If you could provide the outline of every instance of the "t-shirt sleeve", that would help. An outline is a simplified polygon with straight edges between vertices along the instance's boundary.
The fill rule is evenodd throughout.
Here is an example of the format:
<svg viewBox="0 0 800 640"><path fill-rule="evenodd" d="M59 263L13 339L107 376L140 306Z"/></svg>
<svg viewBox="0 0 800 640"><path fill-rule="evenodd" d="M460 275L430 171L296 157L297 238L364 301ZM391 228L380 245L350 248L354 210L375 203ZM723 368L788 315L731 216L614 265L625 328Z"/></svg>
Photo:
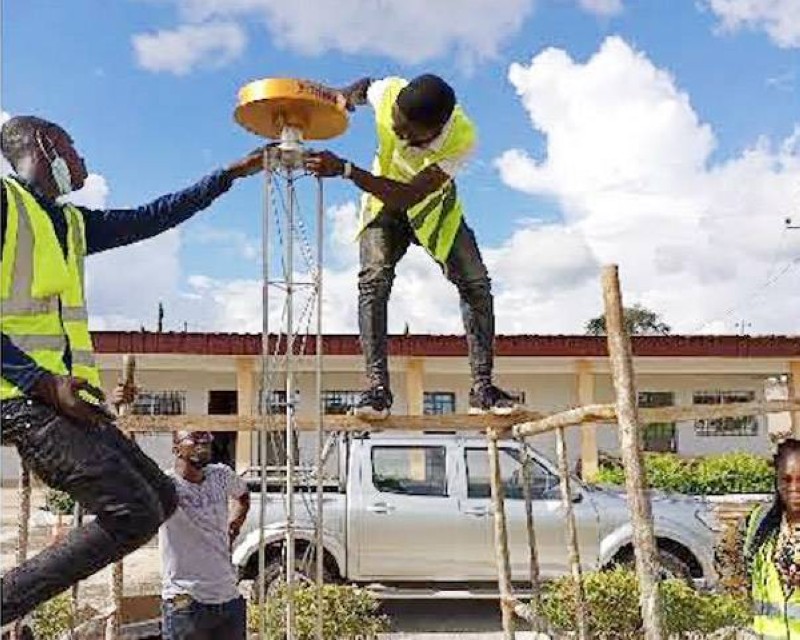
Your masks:
<svg viewBox="0 0 800 640"><path fill-rule="evenodd" d="M226 465L224 465L226 476L226 487L228 496L232 498L239 498L248 493L248 489L246 481L234 472L235 471Z"/></svg>

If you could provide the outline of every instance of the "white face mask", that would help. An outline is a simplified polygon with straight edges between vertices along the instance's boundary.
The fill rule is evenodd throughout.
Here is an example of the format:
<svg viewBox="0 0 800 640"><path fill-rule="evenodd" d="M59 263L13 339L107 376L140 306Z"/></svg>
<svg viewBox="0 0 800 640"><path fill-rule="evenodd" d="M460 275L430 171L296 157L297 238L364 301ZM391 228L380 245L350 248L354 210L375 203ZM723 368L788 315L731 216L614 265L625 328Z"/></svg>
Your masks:
<svg viewBox="0 0 800 640"><path fill-rule="evenodd" d="M65 160L60 156L56 155L50 162L51 173L54 181L61 195L66 195L73 191L71 173Z"/></svg>
<svg viewBox="0 0 800 640"><path fill-rule="evenodd" d="M48 138L51 147L53 156L52 159L45 149L40 136L37 132L37 140L42 151L48 159L50 168L51 175L58 191L61 196L71 193L73 190L71 173L67 163L58 153Z"/></svg>

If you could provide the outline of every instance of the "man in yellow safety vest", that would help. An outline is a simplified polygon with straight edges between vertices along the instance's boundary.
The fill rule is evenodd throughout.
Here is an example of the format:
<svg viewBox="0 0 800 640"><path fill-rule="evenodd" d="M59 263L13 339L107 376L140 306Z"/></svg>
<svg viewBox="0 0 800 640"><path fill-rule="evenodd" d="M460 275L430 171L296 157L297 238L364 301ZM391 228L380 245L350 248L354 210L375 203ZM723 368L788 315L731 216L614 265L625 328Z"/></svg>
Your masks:
<svg viewBox="0 0 800 640"><path fill-rule="evenodd" d="M144 544L157 532L160 524L176 509L176 495L172 480L113 424L113 417L104 406L89 330L85 295L84 262L86 256L154 236L186 220L228 190L235 179L258 172L262 163L260 151L208 176L184 191L162 197L134 210L92 210L60 202L60 197L82 187L88 175L69 135L58 125L30 115L8 119L0 133L0 146L16 175L2 178L1 276L2 374L0 381L0 415L2 419L2 444L16 446L24 465L51 487L64 490L97 517L91 522L71 532L66 539L7 572L2 579L2 625L15 621L39 604Z"/></svg>
<svg viewBox="0 0 800 640"><path fill-rule="evenodd" d="M359 324L369 386L360 396L353 411L358 415L387 417L392 403L387 358L387 307L396 267L411 243L420 244L441 267L446 277L456 286L460 297L473 383L469 400L471 413L509 414L517 408L511 396L493 384L494 311L490 280L472 230L466 223L454 179L475 147L476 128L457 101L453 89L441 77L426 74L409 81L394 76L380 80L362 79L341 92L349 109L369 103L374 108L378 146L371 173L327 151L309 156L306 162L307 169L322 177L342 176L350 180L364 192L360 237Z"/></svg>

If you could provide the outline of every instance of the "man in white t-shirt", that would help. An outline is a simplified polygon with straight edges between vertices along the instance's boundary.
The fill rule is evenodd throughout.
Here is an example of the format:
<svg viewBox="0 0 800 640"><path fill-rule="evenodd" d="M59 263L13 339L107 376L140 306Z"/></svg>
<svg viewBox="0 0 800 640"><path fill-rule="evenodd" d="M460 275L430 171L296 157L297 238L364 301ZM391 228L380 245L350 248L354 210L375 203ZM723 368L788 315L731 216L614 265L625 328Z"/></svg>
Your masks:
<svg viewBox="0 0 800 640"><path fill-rule="evenodd" d="M167 640L244 640L246 636L246 605L237 588L237 573L231 561L230 549L245 520L250 504L246 483L225 464L210 464L212 436L209 432L179 431L173 435L174 472L170 474L175 484L178 497L178 509L159 529L159 545L162 562L162 610L163 637ZM235 500L235 508L230 512L228 503Z"/></svg>
<svg viewBox="0 0 800 640"><path fill-rule="evenodd" d="M387 358L387 307L397 264L412 243L420 245L435 259L459 293L472 375L472 387L469 398L470 414L509 414L517 408L511 396L493 384L494 314L490 280L473 232L463 218L463 208L458 197L454 180L474 150L476 135L475 126L456 101L453 89L441 77L425 74L410 81L395 77L374 81L366 77L340 92L349 110L368 103L374 108L378 149L371 173L327 151L308 156L305 167L320 177L343 176L364 192L360 238L359 319L361 342L366 362L368 386L355 405L354 414L376 418L387 417L392 403Z"/></svg>

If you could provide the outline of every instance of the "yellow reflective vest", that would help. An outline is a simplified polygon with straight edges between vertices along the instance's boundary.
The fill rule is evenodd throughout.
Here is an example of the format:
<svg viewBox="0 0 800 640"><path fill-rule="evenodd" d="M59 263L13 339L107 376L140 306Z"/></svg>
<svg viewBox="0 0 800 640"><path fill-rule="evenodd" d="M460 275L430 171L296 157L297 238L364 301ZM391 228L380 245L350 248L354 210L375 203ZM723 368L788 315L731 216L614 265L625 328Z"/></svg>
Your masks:
<svg viewBox="0 0 800 640"><path fill-rule="evenodd" d="M100 380L94 357L86 310L84 284L85 232L82 214L73 206L68 204L61 207L67 223L67 254L65 258L49 216L27 189L14 179L2 178L2 187L5 191L7 206L7 224L0 271L0 300L2 307L0 326L13 343L44 369L54 374L65 375L70 374L85 379L99 387ZM0 401L25 395L11 382L2 377ZM67 370L63 355L68 348L71 353L72 371Z"/></svg>
<svg viewBox="0 0 800 640"><path fill-rule="evenodd" d="M381 101L376 110L376 122L378 149L373 165L373 174L408 183L421 171L444 160L459 156L474 146L476 136L475 127L458 104L455 109L443 132L442 144L421 153L408 153L406 145L398 138L393 129L392 111L400 90L409 83L401 78L391 78ZM412 228L421 245L440 263L444 263L448 257L463 216L463 208L457 195L455 182L451 181L406 212ZM384 203L371 194L365 194L362 204L361 231L376 218L384 207Z"/></svg>
<svg viewBox="0 0 800 640"><path fill-rule="evenodd" d="M773 560L775 550L776 536L772 535L757 549L752 549L751 572L751 592L754 616L752 629L760 638L772 640L800 640L800 589L795 588L790 593L785 589L779 572ZM754 536L769 507L762 506L754 510L749 519L745 541L745 549L751 550L754 540Z"/></svg>

